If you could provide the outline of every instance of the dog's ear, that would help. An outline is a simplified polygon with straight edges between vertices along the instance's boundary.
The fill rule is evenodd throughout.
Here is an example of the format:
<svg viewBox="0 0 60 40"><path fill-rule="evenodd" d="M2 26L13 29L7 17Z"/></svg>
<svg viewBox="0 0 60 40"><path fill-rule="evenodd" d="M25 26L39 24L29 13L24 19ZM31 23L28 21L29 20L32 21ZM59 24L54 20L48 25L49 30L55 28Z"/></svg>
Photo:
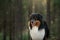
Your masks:
<svg viewBox="0 0 60 40"><path fill-rule="evenodd" d="M28 28L30 25L30 21L28 21Z"/></svg>
<svg viewBox="0 0 60 40"><path fill-rule="evenodd" d="M28 23L28 28L31 29L32 29L32 26L30 20Z"/></svg>
<svg viewBox="0 0 60 40"><path fill-rule="evenodd" d="M28 27L30 30L30 21L28 21Z"/></svg>

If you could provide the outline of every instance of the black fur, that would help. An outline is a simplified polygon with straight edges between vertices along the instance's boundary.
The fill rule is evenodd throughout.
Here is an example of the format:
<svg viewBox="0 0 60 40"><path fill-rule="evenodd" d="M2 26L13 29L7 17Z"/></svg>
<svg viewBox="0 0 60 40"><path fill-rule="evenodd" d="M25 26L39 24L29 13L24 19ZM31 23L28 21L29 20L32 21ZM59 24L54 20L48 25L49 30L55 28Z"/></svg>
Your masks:
<svg viewBox="0 0 60 40"><path fill-rule="evenodd" d="M42 15L38 14L33 14L30 16L30 20L39 20L41 23L40 28L39 26L38 30L45 28L45 35L43 40L46 40L49 36L49 31L47 23L44 21L43 22L43 18ZM31 23L30 25L31 30L32 28Z"/></svg>

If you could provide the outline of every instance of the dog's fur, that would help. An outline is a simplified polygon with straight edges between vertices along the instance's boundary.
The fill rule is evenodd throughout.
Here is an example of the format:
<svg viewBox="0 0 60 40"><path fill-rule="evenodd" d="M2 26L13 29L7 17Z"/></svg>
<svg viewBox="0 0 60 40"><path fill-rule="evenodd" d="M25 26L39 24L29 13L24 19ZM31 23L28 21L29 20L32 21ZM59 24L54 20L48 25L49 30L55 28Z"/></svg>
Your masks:
<svg viewBox="0 0 60 40"><path fill-rule="evenodd" d="M45 35L43 39L44 40L48 39L49 35L49 30L46 22L42 20L44 19L43 18L42 15L38 14L32 14L29 19L29 24L30 22L29 26L31 30L32 28L32 26L30 21L33 20L39 20L40 22L40 26L38 28L38 32L39 30L44 28L45 30ZM32 39L31 38L31 40L32 40Z"/></svg>

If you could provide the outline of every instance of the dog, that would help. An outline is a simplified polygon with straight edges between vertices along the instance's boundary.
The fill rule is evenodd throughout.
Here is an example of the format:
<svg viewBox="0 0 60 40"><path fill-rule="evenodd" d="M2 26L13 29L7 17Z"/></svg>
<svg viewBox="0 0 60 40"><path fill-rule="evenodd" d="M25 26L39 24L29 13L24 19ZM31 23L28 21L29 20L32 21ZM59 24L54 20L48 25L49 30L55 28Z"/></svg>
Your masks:
<svg viewBox="0 0 60 40"><path fill-rule="evenodd" d="M47 40L49 37L49 29L47 24L44 20L43 22L43 18L42 15L38 14L31 14L31 15L29 19L28 26L29 24L29 31L31 39L32 40Z"/></svg>

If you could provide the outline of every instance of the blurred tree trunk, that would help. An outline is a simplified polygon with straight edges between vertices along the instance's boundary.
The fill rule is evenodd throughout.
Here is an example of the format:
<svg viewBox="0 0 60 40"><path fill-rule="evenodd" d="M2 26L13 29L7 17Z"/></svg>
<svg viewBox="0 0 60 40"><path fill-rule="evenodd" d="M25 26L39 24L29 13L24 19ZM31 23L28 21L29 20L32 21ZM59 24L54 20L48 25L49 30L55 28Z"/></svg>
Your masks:
<svg viewBox="0 0 60 40"><path fill-rule="evenodd" d="M54 4L54 0L52 0L52 6L51 11L52 9L51 13L52 11L51 16L52 14L51 19L53 22L54 25L55 21L55 20L57 16L57 12L56 11L57 7L55 3Z"/></svg>
<svg viewBox="0 0 60 40"><path fill-rule="evenodd" d="M11 8L13 9L9 12L11 12L10 15L10 40L15 40L15 32L16 34L15 29L15 15L13 14L16 14L12 11L15 9Z"/></svg>
<svg viewBox="0 0 60 40"><path fill-rule="evenodd" d="M24 21L25 21L24 17L24 13L22 12L24 12L23 7L23 3L22 5L23 1L24 0L15 0L17 1L16 6L18 7L14 10L16 10L15 19L15 25L16 29L15 27L16 33L16 40L22 40L22 31L24 27Z"/></svg>
<svg viewBox="0 0 60 40"><path fill-rule="evenodd" d="M57 11L56 9L57 13L56 12L57 16L57 20L58 24L57 23L58 29L57 35L58 33L57 38L58 36L57 40L60 40L60 4L59 6L60 2L59 3L60 0L56 0L58 1L58 5L56 5L57 7Z"/></svg>
<svg viewBox="0 0 60 40"><path fill-rule="evenodd" d="M22 26L23 24L22 24L22 19L21 19L23 15L22 14L24 14L22 13L22 10L21 10L22 9L20 5L18 4L18 11L16 12L16 14L15 14L15 26L16 26L16 29L15 29L16 30L16 40L22 40L22 28L23 26ZM18 1L18 3L20 2L21 3L20 0L17 0ZM20 9L21 8L21 9Z"/></svg>
<svg viewBox="0 0 60 40"><path fill-rule="evenodd" d="M51 24L51 18L50 7L50 0L47 0L47 21L49 28Z"/></svg>
<svg viewBox="0 0 60 40"><path fill-rule="evenodd" d="M22 29L24 26L24 21L23 23L24 18L23 17L23 12L22 14L23 10L22 8L23 8L22 4L22 0L12 0L14 1L11 0L12 4L11 2L11 6L10 9L11 7L10 12L10 40L22 40Z"/></svg>
<svg viewBox="0 0 60 40"><path fill-rule="evenodd" d="M56 16L55 21L57 22L55 26L56 26L57 30L55 29L57 31L56 35L57 39L55 40L60 40L60 9L58 5L56 5Z"/></svg>
<svg viewBox="0 0 60 40"><path fill-rule="evenodd" d="M28 18L32 13L32 0L29 0L28 11Z"/></svg>
<svg viewBox="0 0 60 40"><path fill-rule="evenodd" d="M10 17L9 21L10 19L9 24L9 30L10 32L9 31L10 38L8 39L12 40L11 36L12 30L12 21L11 17L12 19L11 14L11 10L10 11L9 9L10 13L9 19ZM9 8L11 9L11 7Z"/></svg>
<svg viewBox="0 0 60 40"><path fill-rule="evenodd" d="M54 12L57 14L55 14L56 16L55 21L57 22L57 26L55 25L57 29L56 32L57 30L57 40L60 40L60 1L59 3L60 0L54 0L54 7L56 8Z"/></svg>
<svg viewBox="0 0 60 40"><path fill-rule="evenodd" d="M38 13L43 14L44 10L43 4L42 4L44 0L42 1L43 0L38 0L36 1L34 0L35 7L35 13Z"/></svg>
<svg viewBox="0 0 60 40"><path fill-rule="evenodd" d="M3 20L4 18L3 25L3 40L6 40L7 34L7 24L6 26L7 22L7 19L6 21L7 17L7 0L5 0L3 4L4 5L3 10L3 16L4 14Z"/></svg>
<svg viewBox="0 0 60 40"><path fill-rule="evenodd" d="M56 13L56 7L53 7L53 11L51 15L52 15L51 18L52 22L55 23Z"/></svg>
<svg viewBox="0 0 60 40"><path fill-rule="evenodd" d="M15 30L15 0L12 1L12 0L10 1L10 5L9 9L10 7L9 11L10 15L9 14L10 18L9 16L10 20L10 23L9 21L10 27L8 28L10 28L9 32L10 30L10 40L16 40L15 37L16 36L15 33L16 33ZM11 2L12 2L12 3L11 4Z"/></svg>
<svg viewBox="0 0 60 40"><path fill-rule="evenodd" d="M3 32L3 40L6 40L6 12L5 10L4 17L4 21Z"/></svg>
<svg viewBox="0 0 60 40"><path fill-rule="evenodd" d="M58 16L58 26L57 24L58 28L58 39L56 40L60 40L60 8L58 6L58 14L57 12Z"/></svg>

